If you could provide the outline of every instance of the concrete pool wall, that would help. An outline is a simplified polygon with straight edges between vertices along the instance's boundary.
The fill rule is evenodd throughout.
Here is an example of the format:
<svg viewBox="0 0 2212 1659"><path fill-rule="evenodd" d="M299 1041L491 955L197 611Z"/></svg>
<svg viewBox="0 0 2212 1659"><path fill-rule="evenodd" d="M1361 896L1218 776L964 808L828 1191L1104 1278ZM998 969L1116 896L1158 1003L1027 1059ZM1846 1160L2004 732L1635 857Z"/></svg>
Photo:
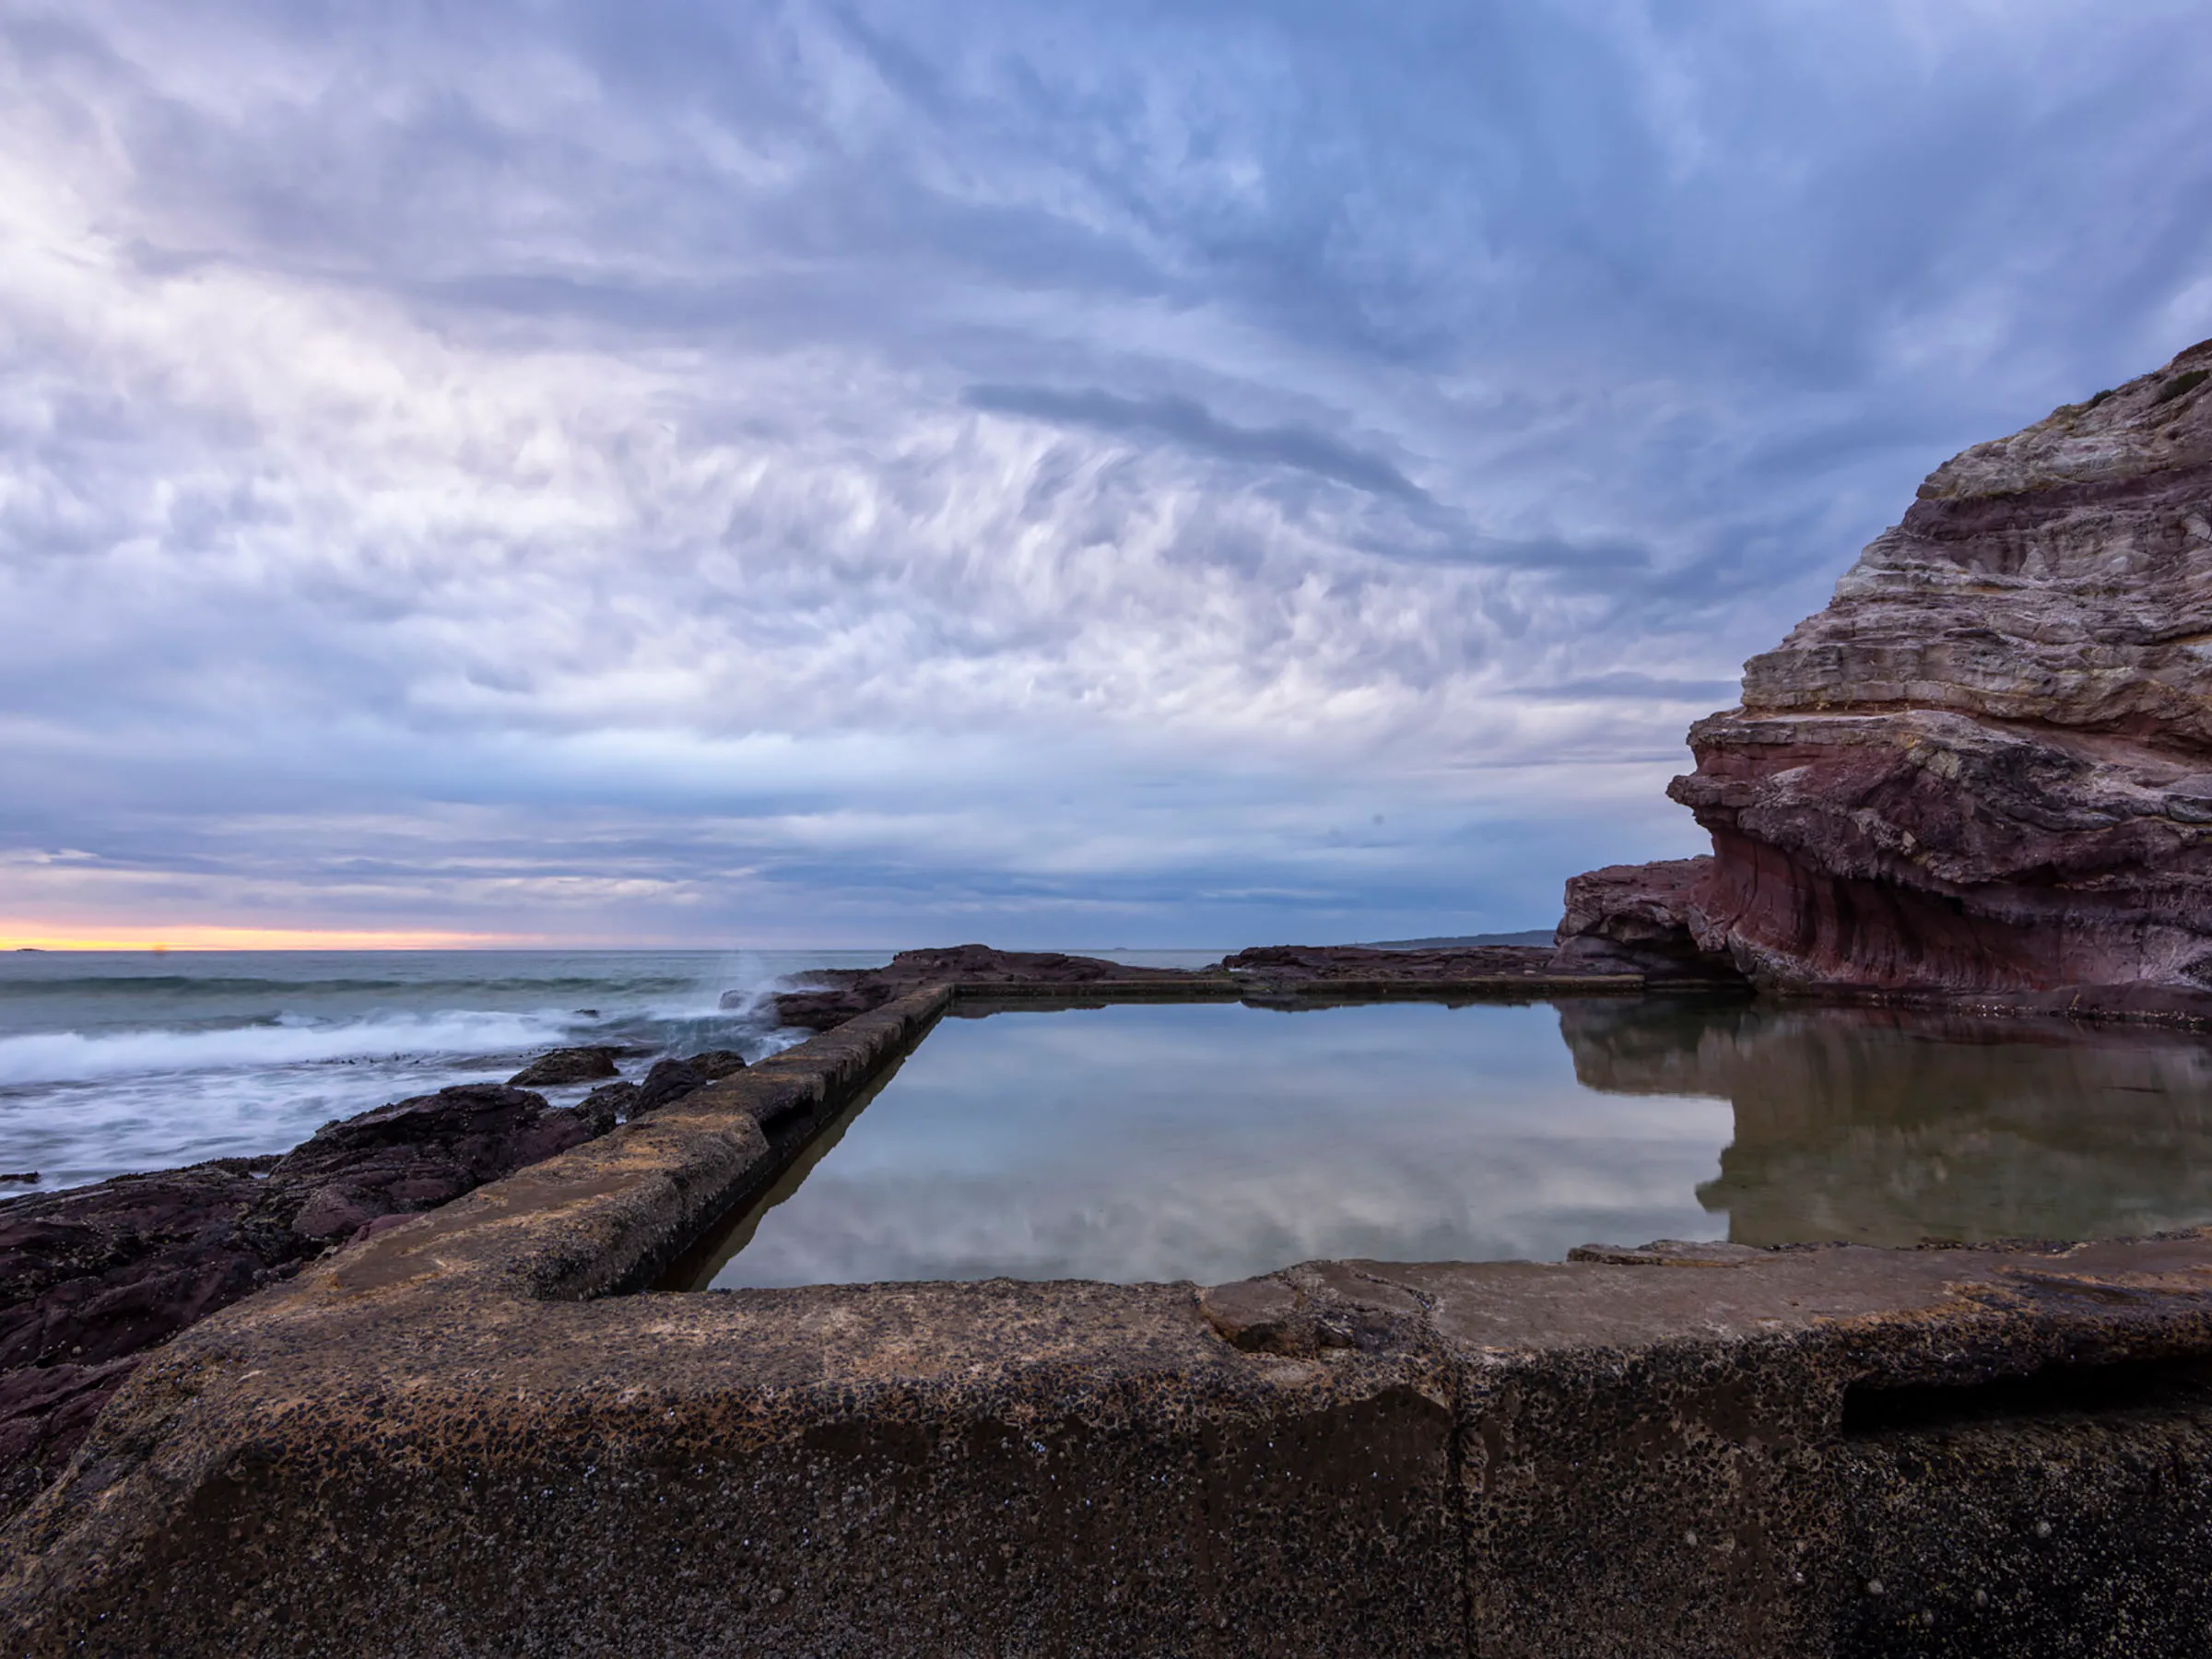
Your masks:
<svg viewBox="0 0 2212 1659"><path fill-rule="evenodd" d="M1844 1654L2201 1652L2212 1618L2212 1235L2046 1250L1755 1250L1715 1244L1595 1252L1567 1265L1312 1263L1230 1286L943 1283L639 1295L732 1204L746 1201L955 1002L948 987L901 999L597 1141L354 1246L183 1333L118 1394L62 1480L8 1529L0 1623L23 1653L1123 1653Z"/></svg>

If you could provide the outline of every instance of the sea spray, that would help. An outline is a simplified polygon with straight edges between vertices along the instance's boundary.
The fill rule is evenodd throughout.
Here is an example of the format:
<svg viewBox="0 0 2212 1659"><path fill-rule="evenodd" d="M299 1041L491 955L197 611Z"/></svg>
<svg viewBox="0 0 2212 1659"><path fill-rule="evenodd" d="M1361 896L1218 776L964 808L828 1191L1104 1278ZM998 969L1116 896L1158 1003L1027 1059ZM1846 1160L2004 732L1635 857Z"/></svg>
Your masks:
<svg viewBox="0 0 2212 1659"><path fill-rule="evenodd" d="M48 1082L79 1082L151 1074L246 1070L337 1060L432 1055L500 1055L559 1041L566 1027L553 1017L458 1010L436 1015L390 1017L328 1024L286 1015L263 1022L226 1029L186 1030L161 1028L92 1035L68 1030L0 1038L0 1086Z"/></svg>
<svg viewBox="0 0 2212 1659"><path fill-rule="evenodd" d="M860 952L453 952L54 953L0 958L0 1170L39 1170L45 1188L215 1158L286 1151L324 1122L453 1083L502 1080L544 1048L585 1042L617 1047L625 1074L639 1075L657 1057L728 1047L757 1060L806 1035L775 1030L771 997L779 982L813 967L873 965L884 955ZM557 1105L581 1090L546 1090ZM727 991L740 992L739 1006L718 1006Z"/></svg>

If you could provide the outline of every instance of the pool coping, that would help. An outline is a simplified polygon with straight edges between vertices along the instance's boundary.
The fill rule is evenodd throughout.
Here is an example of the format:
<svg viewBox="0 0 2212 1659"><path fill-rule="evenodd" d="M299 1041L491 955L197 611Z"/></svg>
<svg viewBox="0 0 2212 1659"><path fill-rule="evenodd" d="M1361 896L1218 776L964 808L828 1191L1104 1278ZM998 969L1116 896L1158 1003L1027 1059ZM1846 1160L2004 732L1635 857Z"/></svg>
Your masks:
<svg viewBox="0 0 2212 1659"><path fill-rule="evenodd" d="M1006 987L938 987L901 998L584 1146L335 1253L158 1349L111 1404L63 1477L4 1534L0 1618L20 1652L623 1652L1339 1651L1354 1637L1390 1652L1830 1652L1845 1633L1932 1609L1960 1583L2048 1584L2053 1516L2094 1571L2194 1618L2212 1563L2212 1422L2183 1407L2099 1418L2071 1441L1890 1440L1846 1431L1853 1397L2212 1360L2212 1231L2052 1250L1670 1247L1559 1263L1307 1263L1228 1287L995 1281L635 1294L787 1150L966 1000L1006 1001ZM2122 1500L2183 1510L2115 1557L2109 1512ZM2131 1433L2165 1459L2164 1498L2129 1497ZM1620 1646L1622 1618L1671 1620L1676 1647ZM1981 1576L1917 1571L1912 1548L1936 1564L1971 1555ZM2063 1500L2036 1483L2054 1459L2074 1473ZM1013 1000L1104 1000L1099 984ZM1986 1493L2020 1490L1996 1530ZM1308 983L1298 1000L1367 993Z"/></svg>

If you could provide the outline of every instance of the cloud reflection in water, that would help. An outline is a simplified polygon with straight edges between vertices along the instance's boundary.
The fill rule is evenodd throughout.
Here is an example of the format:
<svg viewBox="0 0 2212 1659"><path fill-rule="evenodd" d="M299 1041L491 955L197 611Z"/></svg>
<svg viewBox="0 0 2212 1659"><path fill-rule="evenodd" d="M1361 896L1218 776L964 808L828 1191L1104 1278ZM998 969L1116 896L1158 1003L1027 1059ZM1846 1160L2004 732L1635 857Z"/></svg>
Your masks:
<svg viewBox="0 0 2212 1659"><path fill-rule="evenodd" d="M1714 1235L1693 1195L1727 1138L1725 1112L1709 1100L1612 1100L1577 1085L1549 1007L1368 1006L1289 1014L1210 1004L1011 1014L943 1023L714 1282L722 1287L1006 1277L1219 1282L1317 1256L1419 1259L1554 1256L1588 1239Z"/></svg>
<svg viewBox="0 0 2212 1659"><path fill-rule="evenodd" d="M713 1278L717 1288L998 1277L1218 1282L1313 1258L1558 1260L1576 1242L1727 1236L1747 1242L2113 1236L2212 1220L2212 1052L2185 1034L1879 1011L1608 999L1519 1007L1401 1005L1282 1013L1222 1004L1017 1013L943 1023Z"/></svg>

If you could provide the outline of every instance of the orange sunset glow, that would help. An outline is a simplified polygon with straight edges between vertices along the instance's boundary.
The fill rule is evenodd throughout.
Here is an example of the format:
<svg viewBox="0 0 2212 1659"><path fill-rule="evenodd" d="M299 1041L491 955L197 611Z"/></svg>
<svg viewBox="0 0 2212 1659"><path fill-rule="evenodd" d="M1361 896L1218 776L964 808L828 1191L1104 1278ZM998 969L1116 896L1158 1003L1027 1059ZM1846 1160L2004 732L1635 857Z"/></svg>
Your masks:
<svg viewBox="0 0 2212 1659"><path fill-rule="evenodd" d="M0 920L0 950L94 951L394 950L499 947L526 948L545 943L538 935L432 931L379 931L253 928L164 924L141 929L120 928L102 924L71 924Z"/></svg>

